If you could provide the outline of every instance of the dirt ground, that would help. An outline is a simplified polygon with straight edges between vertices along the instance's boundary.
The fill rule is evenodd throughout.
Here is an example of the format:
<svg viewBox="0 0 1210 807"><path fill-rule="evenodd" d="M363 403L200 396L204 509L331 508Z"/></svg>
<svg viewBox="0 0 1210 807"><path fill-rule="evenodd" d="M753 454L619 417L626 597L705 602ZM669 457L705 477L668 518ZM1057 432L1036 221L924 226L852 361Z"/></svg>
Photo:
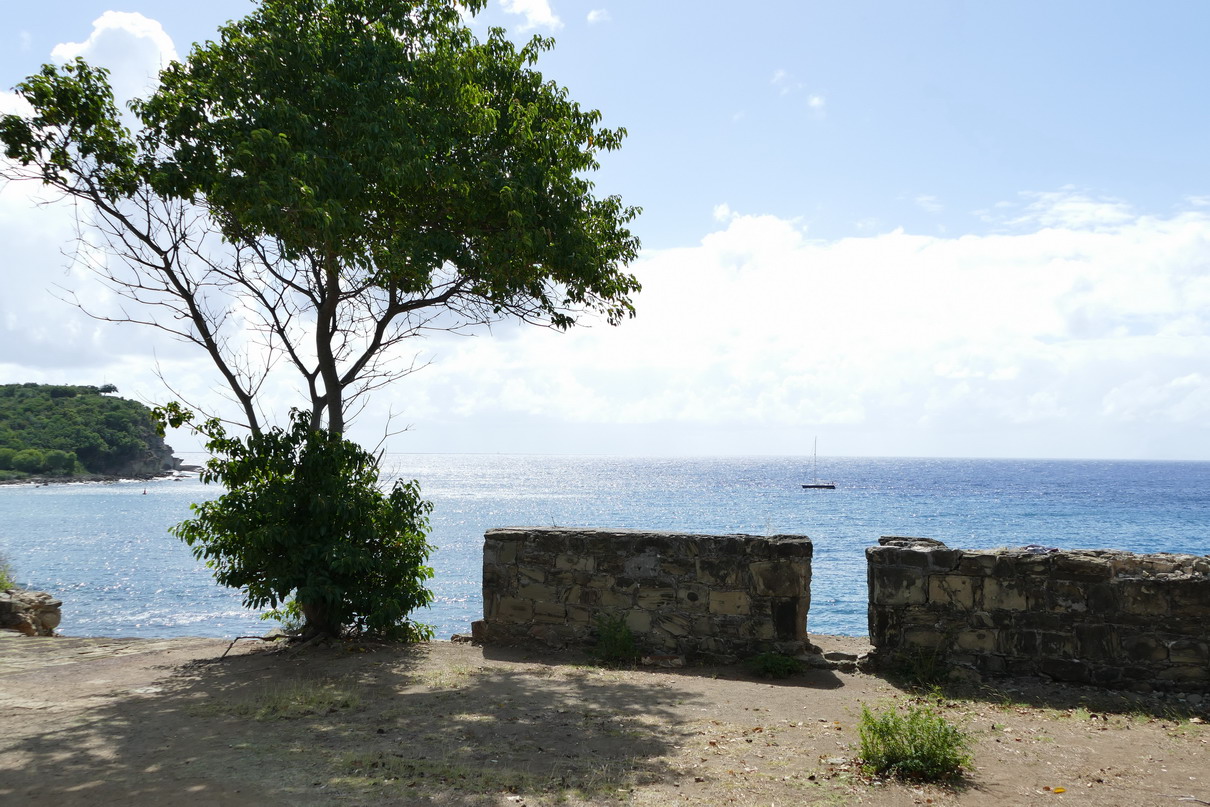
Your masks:
<svg viewBox="0 0 1210 807"><path fill-rule="evenodd" d="M740 667L620 670L601 668L576 655L542 655L442 641L410 647L325 648L284 651L245 641L220 660L228 642L213 640L141 641L0 638L0 805L465 805L849 805L1172 805L1210 803L1210 727L1203 716L1155 701L1119 699L1109 704L1098 691L1026 682L1006 683L933 701L946 718L972 735L974 765L967 778L950 788L878 781L862 775L856 763L860 707L885 708L920 696L881 677L817 669L782 681L759 680ZM860 640L813 636L827 650L860 651Z"/></svg>

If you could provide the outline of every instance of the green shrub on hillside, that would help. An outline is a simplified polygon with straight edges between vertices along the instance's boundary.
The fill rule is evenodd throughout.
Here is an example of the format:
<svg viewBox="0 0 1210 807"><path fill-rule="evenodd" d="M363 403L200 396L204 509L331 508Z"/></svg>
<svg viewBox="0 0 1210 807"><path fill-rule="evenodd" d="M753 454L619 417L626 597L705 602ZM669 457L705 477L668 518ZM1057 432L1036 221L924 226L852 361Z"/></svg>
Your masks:
<svg viewBox="0 0 1210 807"><path fill-rule="evenodd" d="M106 474L127 473L129 468L147 457L149 452L165 449L147 407L137 402L109 396L105 392L115 391L109 384L104 387L25 384L0 385L0 471L16 471L32 474L71 474L78 470Z"/></svg>

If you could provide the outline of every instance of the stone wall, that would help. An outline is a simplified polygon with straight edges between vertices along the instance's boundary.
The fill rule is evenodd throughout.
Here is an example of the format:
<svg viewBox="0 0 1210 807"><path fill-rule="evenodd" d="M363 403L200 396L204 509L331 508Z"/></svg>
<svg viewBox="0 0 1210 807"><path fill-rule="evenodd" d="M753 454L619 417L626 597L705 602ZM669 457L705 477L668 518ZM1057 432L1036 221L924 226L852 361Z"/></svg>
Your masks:
<svg viewBox="0 0 1210 807"><path fill-rule="evenodd" d="M623 617L646 653L729 661L769 650L795 654L807 649L806 628L810 597L812 543L803 536L702 535L628 530L549 528L495 528L485 534L483 577L484 620L474 625L474 638L487 643L541 642L553 646L591 642L599 618Z"/></svg>
<svg viewBox="0 0 1210 807"><path fill-rule="evenodd" d="M1061 551L1039 547L978 551L955 550L928 539L882 538L878 547L867 548L870 638L875 662L882 667L933 658L955 669L990 675L1045 675L1057 680L1139 690L1210 690L1210 557L1168 554L1141 555L1109 550Z"/></svg>

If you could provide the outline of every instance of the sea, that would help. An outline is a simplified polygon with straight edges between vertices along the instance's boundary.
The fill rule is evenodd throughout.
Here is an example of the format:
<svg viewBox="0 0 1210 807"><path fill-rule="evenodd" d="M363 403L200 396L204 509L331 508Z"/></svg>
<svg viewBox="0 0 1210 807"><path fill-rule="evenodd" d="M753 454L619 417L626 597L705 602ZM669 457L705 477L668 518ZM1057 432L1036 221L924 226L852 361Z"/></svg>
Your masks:
<svg viewBox="0 0 1210 807"><path fill-rule="evenodd" d="M809 632L859 636L867 634L864 550L886 535L930 537L962 549L1037 545L1061 548L1108 548L1150 553L1210 554L1210 462L1181 462L886 458L819 458L820 473L836 484L835 490L806 490L801 483L812 481L810 457L633 458L601 456L397 455L384 457L384 478L416 478L433 506L431 531L434 604L413 617L432 626L438 639L469 632L471 622L482 617L481 558L484 531L501 526L619 527L715 534L806 535L815 542ZM239 592L216 585L209 571L169 529L190 516L190 505L220 493L193 477L144 481L0 486L0 548L21 587L48 591L64 601L61 634L75 636L141 637L229 637L261 634L275 625L242 605Z"/></svg>

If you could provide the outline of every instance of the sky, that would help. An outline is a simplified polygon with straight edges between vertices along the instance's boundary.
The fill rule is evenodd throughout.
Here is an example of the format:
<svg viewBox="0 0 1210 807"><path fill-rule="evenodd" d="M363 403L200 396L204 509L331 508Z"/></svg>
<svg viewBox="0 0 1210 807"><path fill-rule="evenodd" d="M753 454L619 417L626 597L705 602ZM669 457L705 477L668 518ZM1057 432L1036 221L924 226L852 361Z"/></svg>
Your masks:
<svg viewBox="0 0 1210 807"><path fill-rule="evenodd" d="M629 137L593 177L598 189L644 209L634 226L644 248L631 269L643 283L635 318L615 327L593 321L564 333L504 323L470 336L427 337L411 350L428 366L376 394L351 431L358 440L393 451L653 455L805 455L818 438L820 456L1022 457L1210 460L1210 108L1203 83L1210 72L1210 5L1203 2L896 2L772 0L741 5L675 0L493 0L471 27L504 26L518 42L538 33L556 39L537 67ZM216 404L217 375L200 352L142 328L88 320L61 297L104 303L105 294L74 259L72 211L23 182L0 188L0 382L114 383L126 397L157 403L171 398L156 369L193 400ZM110 68L120 98L145 94L159 67L254 8L250 0L0 2L0 112L20 111L12 87L41 64L80 56ZM269 398L282 412L298 400L284 387ZM197 448L186 435L173 435L180 450Z"/></svg>

